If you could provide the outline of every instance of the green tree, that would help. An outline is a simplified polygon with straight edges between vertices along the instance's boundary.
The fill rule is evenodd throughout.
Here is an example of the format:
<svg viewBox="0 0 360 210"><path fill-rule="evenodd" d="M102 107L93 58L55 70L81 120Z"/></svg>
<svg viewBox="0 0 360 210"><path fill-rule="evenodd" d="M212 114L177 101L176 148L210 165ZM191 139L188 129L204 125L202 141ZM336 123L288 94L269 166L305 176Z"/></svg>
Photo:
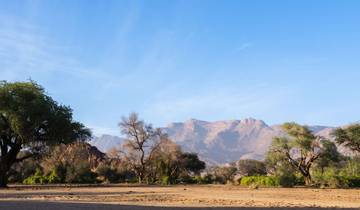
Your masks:
<svg viewBox="0 0 360 210"><path fill-rule="evenodd" d="M324 172L325 167L327 167L338 164L343 158L343 156L338 152L337 147L333 142L329 141L323 141L322 144L323 149L323 153L316 162L316 166L320 168L321 169L321 173L325 173Z"/></svg>
<svg viewBox="0 0 360 210"><path fill-rule="evenodd" d="M206 166L205 162L201 161L196 153L183 153L180 157L181 164L184 169L189 173L196 174L194 175L199 175L201 171L205 169L206 167Z"/></svg>
<svg viewBox="0 0 360 210"><path fill-rule="evenodd" d="M32 81L28 82L21 82L9 83L5 81L0 83L0 187L6 187L8 180L8 173L12 165L42 152L51 145L62 143L69 143L75 140L85 140L91 135L89 130L84 127L81 123L75 122L72 118L72 110L67 106L60 105L49 96L45 92L43 88ZM17 156L21 150L28 150L28 155L20 157Z"/></svg>
<svg viewBox="0 0 360 210"><path fill-rule="evenodd" d="M261 161L249 159L238 160L237 166L240 174L244 176L264 175L266 175L267 174L266 167L265 163Z"/></svg>
<svg viewBox="0 0 360 210"><path fill-rule="evenodd" d="M335 141L339 144L341 144L349 148L353 151L358 152L360 153L360 124L354 124L344 128L338 128L331 134L335 137Z"/></svg>
<svg viewBox="0 0 360 210"><path fill-rule="evenodd" d="M282 157L288 161L294 169L301 173L304 178L306 186L312 184L310 170L316 160L330 152L326 147L324 148L325 143L330 145L329 141L319 136L315 136L309 128L295 123L286 123L282 125L283 130L289 135L285 137L275 137L270 148L270 153L279 153L278 157Z"/></svg>

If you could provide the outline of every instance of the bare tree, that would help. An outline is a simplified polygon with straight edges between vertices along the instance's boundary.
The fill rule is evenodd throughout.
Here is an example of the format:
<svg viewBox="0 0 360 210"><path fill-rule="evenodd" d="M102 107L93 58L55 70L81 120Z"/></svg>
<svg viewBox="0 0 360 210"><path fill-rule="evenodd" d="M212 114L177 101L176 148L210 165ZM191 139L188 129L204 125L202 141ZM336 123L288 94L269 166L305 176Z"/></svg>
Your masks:
<svg viewBox="0 0 360 210"><path fill-rule="evenodd" d="M147 167L155 152L161 141L159 141L167 136L161 132L161 129L157 128L153 128L151 124L147 124L143 121L139 119L137 113L132 113L127 117L123 117L121 122L119 124L121 131L126 137L125 142L123 146L123 153L125 157L131 166L138 178L138 183L143 183L147 177Z"/></svg>

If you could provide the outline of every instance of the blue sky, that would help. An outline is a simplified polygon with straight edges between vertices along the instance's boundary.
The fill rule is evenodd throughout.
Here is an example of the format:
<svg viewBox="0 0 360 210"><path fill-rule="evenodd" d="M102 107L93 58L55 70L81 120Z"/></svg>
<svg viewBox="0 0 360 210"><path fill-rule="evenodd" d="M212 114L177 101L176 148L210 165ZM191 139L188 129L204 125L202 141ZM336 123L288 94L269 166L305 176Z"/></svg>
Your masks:
<svg viewBox="0 0 360 210"><path fill-rule="evenodd" d="M240 119L250 117L261 119L270 124L294 121L305 124L315 124L335 126L359 121L360 111L360 1L323 0L295 1L253 1L230 0L222 1L200 0L167 1L126 1L122 0L104 1L53 0L49 1L0 0L0 80L21 81L31 78L41 84L54 99L73 108L75 118L93 129L96 136L103 133L120 134L117 124L123 116L133 111L138 112L143 119L160 127L175 121L184 121L190 118L209 120Z"/></svg>

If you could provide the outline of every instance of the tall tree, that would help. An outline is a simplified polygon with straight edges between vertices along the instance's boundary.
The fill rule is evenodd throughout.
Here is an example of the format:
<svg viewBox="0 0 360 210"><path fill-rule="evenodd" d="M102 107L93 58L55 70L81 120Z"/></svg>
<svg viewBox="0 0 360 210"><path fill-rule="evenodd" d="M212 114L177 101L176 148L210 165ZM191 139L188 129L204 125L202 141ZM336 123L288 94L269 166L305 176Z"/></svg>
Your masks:
<svg viewBox="0 0 360 210"><path fill-rule="evenodd" d="M275 137L270 148L270 153L280 153L282 157L286 159L295 169L301 173L304 178L306 184L310 185L312 182L310 170L315 161L326 154L327 152L331 152L326 148L332 148L327 146L324 147L326 141L326 145L332 144L331 142L319 136L315 136L309 128L295 123L286 123L282 125L283 130L288 134L288 137Z"/></svg>
<svg viewBox="0 0 360 210"><path fill-rule="evenodd" d="M152 157L160 143L162 138L167 138L166 135L161 132L161 129L157 129L153 128L151 124L147 124L143 121L139 119L137 113L132 113L127 117L123 117L122 121L119 125L121 129L122 134L126 135L126 140L124 144L124 151L125 157L128 161L132 167L138 178L138 183L143 183L147 175L147 168Z"/></svg>
<svg viewBox="0 0 360 210"><path fill-rule="evenodd" d="M9 83L3 80L0 84L0 187L6 187L8 179L8 172L12 165L23 160L42 152L51 145L62 143L66 144L78 140L85 140L91 135L89 130L84 127L81 123L75 122L72 118L72 110L67 106L60 105L49 96L45 92L43 88L34 82L21 82ZM20 157L18 155L21 150L27 150L27 155Z"/></svg>
<svg viewBox="0 0 360 210"><path fill-rule="evenodd" d="M335 130L332 134L335 138L335 141L339 144L341 144L347 147L353 151L360 153L360 124L354 124L344 128L339 128Z"/></svg>

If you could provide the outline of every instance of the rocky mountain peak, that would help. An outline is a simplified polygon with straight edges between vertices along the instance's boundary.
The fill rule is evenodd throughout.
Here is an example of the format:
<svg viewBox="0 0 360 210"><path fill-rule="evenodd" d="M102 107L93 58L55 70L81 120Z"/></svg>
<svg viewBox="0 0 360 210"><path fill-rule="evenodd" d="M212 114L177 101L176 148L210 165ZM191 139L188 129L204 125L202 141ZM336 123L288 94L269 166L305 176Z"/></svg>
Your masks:
<svg viewBox="0 0 360 210"><path fill-rule="evenodd" d="M167 133L171 139L181 146L184 151L195 152L204 160L209 164L222 164L232 162L241 159L263 159L272 141L273 137L280 135L284 135L280 125L275 125L269 126L264 121L252 118L248 118L240 120L222 120L209 122L192 118L184 122L179 122L171 123L162 129ZM102 151L107 151L112 147L120 145L124 140L120 137L108 135L104 135L93 139L90 143L96 146ZM328 137L334 128L323 126L309 126L316 134Z"/></svg>

